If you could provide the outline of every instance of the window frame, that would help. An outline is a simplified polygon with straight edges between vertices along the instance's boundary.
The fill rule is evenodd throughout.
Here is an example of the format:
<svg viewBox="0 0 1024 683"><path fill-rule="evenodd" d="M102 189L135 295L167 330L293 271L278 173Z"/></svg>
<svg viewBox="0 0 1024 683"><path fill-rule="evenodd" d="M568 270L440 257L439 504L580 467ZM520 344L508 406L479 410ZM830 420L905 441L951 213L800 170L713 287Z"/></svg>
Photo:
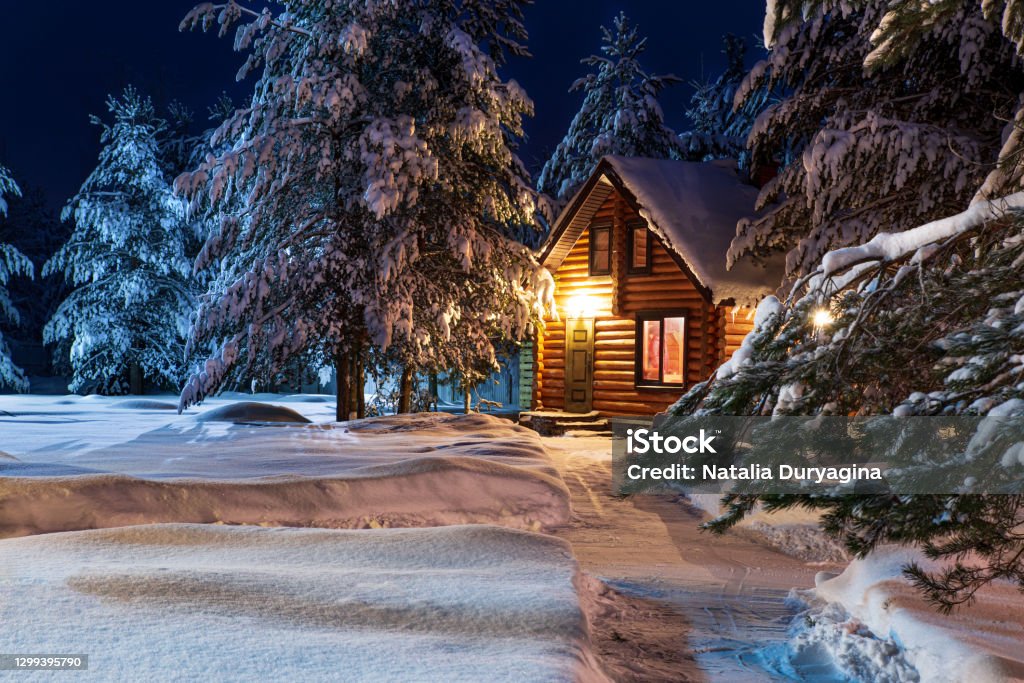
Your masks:
<svg viewBox="0 0 1024 683"><path fill-rule="evenodd" d="M637 312L635 319L635 337L634 388L638 390L657 390L683 388L687 385L687 354L686 350L688 339L687 325L690 315L690 311L683 309L668 309L666 310L650 310ZM682 359L682 383L668 383L664 382L665 322L667 318L682 318L683 322ZM659 379L656 381L643 378L643 366L644 338L643 334L644 322L659 321Z"/></svg>
<svg viewBox="0 0 1024 683"><path fill-rule="evenodd" d="M639 219L633 219L626 222L625 226L626 230L627 275L647 275L652 272L653 260L653 248L654 236L645 220ZM636 230L641 228L645 230L647 244L646 263L641 267L634 266L634 247L635 239L634 234Z"/></svg>
<svg viewBox="0 0 1024 683"><path fill-rule="evenodd" d="M603 221L602 222L592 223L589 227L588 266L588 276L601 276L610 275L612 271L613 248L612 247L612 223ZM608 250L607 269L600 270L595 267L595 256L597 255L595 233L599 231L606 232L608 236Z"/></svg>

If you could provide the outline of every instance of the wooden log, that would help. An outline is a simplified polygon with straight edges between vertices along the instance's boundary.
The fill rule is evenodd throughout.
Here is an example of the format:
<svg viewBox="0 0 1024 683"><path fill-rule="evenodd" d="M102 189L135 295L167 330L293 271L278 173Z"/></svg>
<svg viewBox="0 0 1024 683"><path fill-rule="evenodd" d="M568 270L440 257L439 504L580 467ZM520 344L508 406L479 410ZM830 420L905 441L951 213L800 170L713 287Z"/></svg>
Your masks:
<svg viewBox="0 0 1024 683"><path fill-rule="evenodd" d="M634 385L632 380L626 381L619 381L601 380L595 379L593 385L595 393L600 390L612 392L625 391L631 391Z"/></svg>
<svg viewBox="0 0 1024 683"><path fill-rule="evenodd" d="M666 292L662 291L648 292L635 292L627 290L624 294L623 303L626 307L643 306L651 307L651 310L658 310L657 307L662 307L666 310L679 309L685 309L694 315L703 301L696 292Z"/></svg>
<svg viewBox="0 0 1024 683"><path fill-rule="evenodd" d="M631 365L615 369L610 367L603 361L597 361L594 373L594 378L613 379L630 379L634 377L634 367Z"/></svg>
<svg viewBox="0 0 1024 683"><path fill-rule="evenodd" d="M559 275L555 280L558 291L563 292L567 292L576 288L585 287L598 287L607 289L611 293L613 286L613 281L607 276L589 276L584 271L579 274L575 274L567 276Z"/></svg>
<svg viewBox="0 0 1024 683"><path fill-rule="evenodd" d="M691 311L695 310L695 306L700 303L697 299L683 297L667 299L633 295L625 297L622 304L623 314L630 315L643 311L657 311L661 310L670 311L682 310L683 315L691 315Z"/></svg>
<svg viewBox="0 0 1024 683"><path fill-rule="evenodd" d="M630 348L635 347L635 339L631 338L625 339L603 339L599 337L595 339L595 348L599 347L602 348Z"/></svg>
<svg viewBox="0 0 1024 683"><path fill-rule="evenodd" d="M606 349L595 349L595 357L599 359L608 360L621 360L633 363L635 359L635 351L631 349L625 350L618 348L610 348Z"/></svg>
<svg viewBox="0 0 1024 683"><path fill-rule="evenodd" d="M631 378L635 376L635 367L633 361L623 360L609 360L602 358L595 359L595 377L597 372L606 373L618 373L618 378ZM613 379L612 374L606 374L605 379Z"/></svg>
<svg viewBox="0 0 1024 683"><path fill-rule="evenodd" d="M653 404L637 402L628 402L609 400L599 400L595 399L592 406L602 413L607 412L619 415L647 415L662 411L668 404Z"/></svg>
<svg viewBox="0 0 1024 683"><path fill-rule="evenodd" d="M624 282L628 283L630 286L644 284L657 284L675 286L682 288L695 289L692 283L686 275L676 268L675 270L656 272L652 269L652 273L640 273L628 274L624 276Z"/></svg>
<svg viewBox="0 0 1024 683"><path fill-rule="evenodd" d="M612 389L595 387L594 394L595 400L605 400L628 401L646 403L652 402L659 403L674 403L684 392L684 388L676 388L668 392L654 391L654 390L639 392L633 390L617 388Z"/></svg>
<svg viewBox="0 0 1024 683"><path fill-rule="evenodd" d="M610 318L603 318L595 320L595 329L598 331L605 330L624 329L635 330L635 320L627 318L620 318L612 317Z"/></svg>
<svg viewBox="0 0 1024 683"><path fill-rule="evenodd" d="M605 341L625 339L635 340L635 332L632 330L622 330L620 331L600 331L595 337L595 343L600 343L600 341Z"/></svg>
<svg viewBox="0 0 1024 683"><path fill-rule="evenodd" d="M698 291L692 287L687 287L672 282L658 281L648 281L647 278L635 278L628 281L625 288L626 294L645 293L653 292L662 294L666 296L676 296L684 294L690 294L694 298L702 298Z"/></svg>
<svg viewBox="0 0 1024 683"><path fill-rule="evenodd" d="M631 372L603 371L594 371L594 387L599 382L611 382L625 385L625 387L617 387L633 390L633 384L636 380L636 374ZM610 386L608 385L602 384L602 386Z"/></svg>

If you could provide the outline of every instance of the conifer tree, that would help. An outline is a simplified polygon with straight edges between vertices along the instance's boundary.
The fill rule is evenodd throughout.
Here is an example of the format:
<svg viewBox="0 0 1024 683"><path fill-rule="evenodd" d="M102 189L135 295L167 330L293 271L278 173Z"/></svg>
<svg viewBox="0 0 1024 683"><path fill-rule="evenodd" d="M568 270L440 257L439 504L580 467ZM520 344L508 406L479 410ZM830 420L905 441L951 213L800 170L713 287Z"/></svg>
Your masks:
<svg viewBox="0 0 1024 683"><path fill-rule="evenodd" d="M183 338L195 300L189 278L191 266L184 250L189 231L182 202L174 197L164 171L158 142L166 123L157 117L150 100L129 87L120 97L109 97L107 104L114 123L107 125L94 116L93 122L102 127L99 163L64 210L62 218L75 221L71 237L44 266L44 275L59 272L73 289L44 328L45 341L70 344L69 360L74 374L69 387L74 391L91 389L104 393L142 392L145 381L158 386L178 387L182 379Z"/></svg>
<svg viewBox="0 0 1024 683"><path fill-rule="evenodd" d="M951 0L937 0L927 3L916 3L905 0L890 2L871 39L872 49L864 63L869 70L877 70L906 58L924 46L935 28L947 35L966 28L969 33L1002 34L1004 51L1015 50L1018 59L1024 56L1024 3L1019 0L988 0L968 3L970 11L965 10L962 2ZM1000 197L1024 187L1024 96L1019 79L1005 78L1008 72L1000 70L1000 63L992 61L990 52L980 54L973 48L960 51L962 60L980 63L983 76L991 86L1002 85L1011 98L1016 94L1016 101L998 112L1004 125L1002 132L1002 146L995 164L988 163L986 180L976 191L973 200L978 201Z"/></svg>
<svg viewBox="0 0 1024 683"><path fill-rule="evenodd" d="M956 5L947 21L923 26L913 50L888 60L868 59L875 49L871 39L889 12L888 0L849 3L839 0L799 3L781 0L770 3L765 38L771 49L766 59L754 65L737 94L737 107L763 97L766 90L781 93L781 98L759 116L748 140L753 165L781 164L780 175L764 187L758 204L767 209L759 219L742 223L729 257L734 261L747 252L759 257L785 250L790 274L808 273L827 250L864 241L880 231L902 230L960 211L972 198L998 159L1006 122L1013 119L1024 83L1015 50L975 2L939 4Z"/></svg>
<svg viewBox="0 0 1024 683"><path fill-rule="evenodd" d="M685 159L696 161L708 161L716 159L736 159L741 169L749 170L749 153L745 144L756 118L765 107L770 96L770 91L760 88L734 108L735 96L747 73L745 66L746 45L742 39L732 34L723 37L723 49L727 62L726 69L713 81L706 83L696 83L690 106L686 113L692 128L679 136Z"/></svg>
<svg viewBox="0 0 1024 683"><path fill-rule="evenodd" d="M281 12L257 11L236 3L198 6L183 22L183 28L219 25L222 34L236 27L236 47L250 52L242 73L258 73L253 97L212 136L216 152L176 184L197 208L206 201L224 217L202 250L196 267L217 266L213 290L203 299L189 339L192 350L214 343L217 348L182 392L181 406L189 405L240 375L272 373L296 357L337 367L340 420L357 413L368 346L416 369L438 366L457 370L493 356L493 339L518 339L532 331L552 288L527 247L512 237L533 221L536 200L526 170L514 152L523 117L533 106L517 83L500 79L497 72L504 54L525 52L519 0L443 0L439 2L318 2L279 2Z"/></svg>
<svg viewBox="0 0 1024 683"><path fill-rule="evenodd" d="M69 226L60 221L58 213L51 208L42 189L37 187L22 188L21 196L9 196L7 217L0 215L0 243L8 243L31 261L34 270L41 270L44 264L66 240L70 232ZM20 324L10 329L10 339L17 342L32 344L42 340L42 329L69 291L60 277L52 275L48 277L20 278L10 283L7 288L11 301L20 314ZM66 368L54 367L55 374L66 372Z"/></svg>
<svg viewBox="0 0 1024 683"><path fill-rule="evenodd" d="M10 350L3 334L2 323L18 325L20 321L19 311L13 305L7 286L13 277L24 276L33 277L33 266L30 260L11 245L0 242L0 388L9 388L19 391L28 391L28 382L23 372L12 360ZM8 207L5 197L20 196L20 190L6 168L0 165L0 215L6 216Z"/></svg>
<svg viewBox="0 0 1024 683"><path fill-rule="evenodd" d="M796 3L778 0L769 3L765 40L775 45L768 62L753 69L748 85L792 60L806 65L814 51L792 52L812 44L801 34L827 36L829 22L845 22L847 35L858 35L856 49L832 47L857 63L869 93L857 91L852 75L842 102L873 103L894 115L909 101L940 123L969 122L975 126L945 133L952 142L957 134L976 137L975 167L946 188L938 179L914 174L943 159L934 149L922 159L902 158L903 181L929 208L922 214L932 218L946 202L955 207L934 221L908 225L919 209L909 205L898 211L899 190L882 176L867 177L888 192L860 211L862 219L887 229L860 245L820 253L798 252L807 276L796 282L786 303L769 298L758 308L755 331L745 339L742 350L709 380L692 389L672 410L678 414L775 415L1024 416L1024 285L1024 195L1020 183L1022 66L1012 56L1021 49L1021 2L869 3L855 12L849 5L829 2ZM883 543L917 544L929 558L945 560L945 568L932 573L913 563L904 571L925 596L944 612L969 603L977 591L993 580L1009 580L1024 588L1024 538L1020 533L1024 495L971 494L973 483L963 479L956 494L910 495L730 495L725 513L707 526L718 532L730 527L760 503L770 510L805 507L821 511L823 528L861 556ZM848 167L865 173L902 159L892 145L923 124L905 123L879 146L874 135L886 127L853 127L829 164L842 167L851 149L862 162ZM1024 470L1018 447L988 433L976 435L970 460L979 471L1018 489ZM833 202L849 201L865 179L822 173L816 190ZM843 137L834 128L832 138L819 137L802 155L804 170L790 171L789 183L815 167ZM915 458L939 475L958 461L921 445ZM891 77L914 73L905 101L893 101ZM975 93L991 108L987 115L957 93L960 88ZM826 98L824 72L818 72L815 90L804 95ZM792 121L803 121L796 99L790 105ZM786 236L763 232L763 247ZM942 73L954 80L947 88L941 81ZM784 115L773 110L765 120Z"/></svg>
<svg viewBox="0 0 1024 683"><path fill-rule="evenodd" d="M828 253L811 277L798 286L785 304L770 300L760 305L756 330L744 341L744 352L724 365L711 380L692 389L672 410L678 414L773 415L941 415L1024 416L1024 385L1020 381L1024 351L1024 289L1020 265L1024 260L1024 191L999 200L981 203L963 213L898 234L881 234L866 245ZM1024 495L852 495L844 491L834 495L728 496L728 512L709 526L719 532L736 523L759 502L770 510L805 507L823 511L823 529L843 540L859 556L886 542L918 544L929 556L953 561L947 572L934 576L912 565L907 572L931 600L944 610L969 601L976 590L992 579L1011 579L1024 587L1024 539L1018 534ZM972 467L1019 487L1024 465L1013 445L990 439L972 457ZM935 475L959 462L923 443L914 460L926 464ZM818 315L824 308L830 313L823 324ZM983 562L971 569L970 555Z"/></svg>
<svg viewBox="0 0 1024 683"><path fill-rule="evenodd" d="M568 201L582 185L604 155L615 155L658 158L680 158L681 148L677 134L666 125L658 97L665 88L680 81L673 75L651 75L645 71L639 61L647 45L647 38L640 37L636 26L631 24L625 14L621 13L614 20L613 30L602 27L603 43L600 54L587 57L581 62L597 70L575 81L569 91L581 91L584 96L581 108L572 121L567 133L543 168L538 179L538 189L561 203Z"/></svg>

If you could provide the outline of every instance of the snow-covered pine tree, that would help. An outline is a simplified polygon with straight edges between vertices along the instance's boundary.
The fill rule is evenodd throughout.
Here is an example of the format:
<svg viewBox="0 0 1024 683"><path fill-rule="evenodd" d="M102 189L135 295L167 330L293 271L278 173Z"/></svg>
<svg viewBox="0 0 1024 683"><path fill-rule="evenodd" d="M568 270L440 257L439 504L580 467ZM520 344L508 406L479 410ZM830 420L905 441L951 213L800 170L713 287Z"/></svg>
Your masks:
<svg viewBox="0 0 1024 683"><path fill-rule="evenodd" d="M183 378L183 343L194 301L185 246L189 231L183 202L174 196L163 169L158 142L165 123L155 115L151 100L130 87L119 97L109 97L107 104L114 123L107 125L94 116L93 122L102 126L100 162L62 212L64 220L74 220L73 234L44 267L44 275L59 272L74 289L62 303L43 331L46 342L70 342L71 391L90 389L105 393L141 392L144 381L163 387L178 387Z"/></svg>
<svg viewBox="0 0 1024 683"><path fill-rule="evenodd" d="M8 197L7 217L0 215L0 243L8 243L31 261L34 269L41 270L44 264L66 240L70 232L70 226L60 221L59 214L50 207L43 189L36 187L23 187L21 195ZM11 301L20 314L20 325L9 330L9 340L31 344L42 340L42 329L69 291L61 277L50 277L20 278L10 283L7 288ZM65 367L56 373L66 372Z"/></svg>
<svg viewBox="0 0 1024 683"><path fill-rule="evenodd" d="M19 313L13 305L7 287L12 277L33 276L33 266L30 260L11 245L0 242L0 388L8 388L20 391L28 391L28 381L21 369L13 363L9 347L3 335L2 324L6 322L16 326L20 321ZM7 169L0 165L0 215L6 216L8 207L5 197L20 195L20 190Z"/></svg>
<svg viewBox="0 0 1024 683"><path fill-rule="evenodd" d="M869 69L876 70L894 62L907 59L929 36L928 27L942 27L947 35L958 29L965 15L962 2L955 0L936 0L925 4L902 0L890 3L871 39L873 48L865 63ZM996 198L1020 189L1024 180L1024 92L1020 88L1020 80L1003 80L1004 73L998 70L998 65L992 64L988 75L993 84L1001 83L1009 96L1016 95L1016 101L1009 109L1009 115L1001 111L1005 125L1002 131L1002 146L994 167L989 166L985 181L975 194L974 201ZM1024 3L1020 0L973 0L978 9L970 14L975 19L967 24L973 32L978 30L971 25L977 23L978 11L990 24L985 30L991 33L997 26L1006 43L1006 49L1014 49L1019 59L1024 57ZM978 56L973 49L963 51L962 59L989 59L990 55Z"/></svg>
<svg viewBox="0 0 1024 683"><path fill-rule="evenodd" d="M769 299L758 308L756 330L745 339L742 350L708 382L694 388L673 408L676 413L836 415L858 414L1024 416L1024 279L1024 194L1021 190L1021 116L1019 106L1006 114L997 151L963 191L963 211L901 233L881 233L864 245L829 252L812 267L810 277L798 282L786 304ZM864 555L879 544L890 542L920 545L928 557L948 561L946 569L931 573L914 564L906 567L906 573L935 605L945 611L970 602L975 592L992 580L1010 580L1024 588L1024 538L1020 533L1024 495L971 495L971 483L964 480L961 495L915 495L729 496L727 512L709 525L716 531L730 527L759 503L771 510L800 506L821 510L825 530L844 540L851 551ZM894 2L870 24L860 27L872 35L871 51L863 55L869 73L915 55L932 36L974 35L962 45L965 63L1002 64L1008 49L1020 50L1022 3L933 3ZM979 470L1019 483L1024 465L1017 447L987 436L973 457ZM805 10L814 16L816 4L771 2L766 34L782 36ZM1012 100L1022 72L1019 62L1012 69L990 72L990 85ZM939 473L949 463L935 453L920 452L921 461ZM995 27L979 28L979 20L997 19L1002 11L1002 45ZM923 83L933 79L923 70Z"/></svg>
<svg viewBox="0 0 1024 683"><path fill-rule="evenodd" d="M541 171L537 183L539 191L562 203L568 201L582 185L604 155L615 155L660 158L681 158L682 152L678 135L665 123L658 97L665 88L680 81L674 75L652 75L645 71L639 61L647 45L647 38L640 37L636 26L631 24L625 14L620 13L614 20L613 30L602 27L603 43L600 54L587 57L581 62L597 70L575 81L569 91L582 91L584 96L581 108L572 121L567 133Z"/></svg>
<svg viewBox="0 0 1024 683"><path fill-rule="evenodd" d="M975 2L938 3L953 7L948 21L923 25L913 51L864 66L873 49L871 38L890 9L888 0L851 3L840 0L820 0L812 3L778 0L770 3L765 28L770 54L750 71L736 97L737 107L762 96L765 90L781 93L780 101L769 106L756 122L748 141L754 165L781 163L779 176L763 188L760 203L769 208L762 218L743 224L729 256L734 260L749 252L759 257L777 251L788 251L787 266L792 274L809 272L826 250L863 241L882 230L902 230L962 210L998 159L1005 123L1015 115L1024 83L1015 51Z"/></svg>
<svg viewBox="0 0 1024 683"><path fill-rule="evenodd" d="M748 336L740 353L720 369L712 380L693 388L672 410L678 414L873 415L877 414L1024 416L1024 278L1024 191L1003 199L978 203L961 214L897 234L881 234L866 245L828 253L812 277L796 288L785 306L772 299L760 304L755 332ZM759 502L771 510L802 506L823 512L823 529L844 540L849 550L862 556L883 542L919 544L927 555L955 562L948 571L935 576L911 565L907 573L941 609L968 602L977 589L992 579L1012 579L1024 588L1024 542L1019 527L1024 508L1023 495L836 495L728 496L728 512L709 526L720 531L736 523ZM973 456L978 471L1004 473L1008 481L1021 480L1024 463L1012 451L994 444ZM924 451L915 456L937 473L949 463L941 455ZM822 323L821 310L829 313Z"/></svg>
<svg viewBox="0 0 1024 683"><path fill-rule="evenodd" d="M210 142L216 129L236 111L231 98L223 92L214 104L207 109L207 126L198 130L194 112L182 103L174 101L168 105L165 120L166 124L158 136L158 154L165 177L173 180L184 173L190 171L200 165L208 155L217 152L211 146ZM194 262L207 239L217 230L220 215L207 206L202 210L189 211L188 220L190 228L185 246L185 252L189 262ZM209 269L195 272L196 290L204 290L210 276Z"/></svg>
<svg viewBox="0 0 1024 683"><path fill-rule="evenodd" d="M696 83L690 106L686 113L692 128L680 134L681 147L684 158L696 161L707 161L715 159L736 159L741 169L749 169L749 153L746 142L755 120L767 105L769 94L768 89L758 89L740 103L738 108L734 108L735 96L747 73L745 65L746 46L743 39L728 33L723 39L723 49L727 62L726 70L713 81L705 83Z"/></svg>
<svg viewBox="0 0 1024 683"><path fill-rule="evenodd" d="M514 151L523 118L533 105L515 81L504 81L496 74L504 52L522 52L521 0L460 0L365 2L282 1L279 12L253 10L238 3L196 6L181 27L220 25L221 35L237 26L235 47L251 52L240 74L259 72L252 99L217 130L212 143L228 145L175 185L198 207L203 200L224 213L219 230L207 242L196 265L218 264L215 288L204 298L190 336L190 347L216 342L218 349L182 391L181 406L196 402L234 377L271 372L298 355L326 364L333 358L338 371L338 419L359 411L360 373L369 344L414 367L457 367L493 356L493 338L519 338L531 331L550 295L550 284L526 247L509 236L532 221L535 203L528 175Z"/></svg>

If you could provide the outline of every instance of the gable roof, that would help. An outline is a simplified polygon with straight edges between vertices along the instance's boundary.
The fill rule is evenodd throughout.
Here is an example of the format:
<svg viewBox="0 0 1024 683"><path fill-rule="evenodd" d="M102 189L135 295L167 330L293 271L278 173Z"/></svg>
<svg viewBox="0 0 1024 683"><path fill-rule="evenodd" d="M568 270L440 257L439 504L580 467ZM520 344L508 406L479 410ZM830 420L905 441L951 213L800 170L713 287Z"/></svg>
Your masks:
<svg viewBox="0 0 1024 683"><path fill-rule="evenodd" d="M783 262L781 257L764 267L743 259L730 270L726 268L727 253L740 219L755 214L754 207L759 190L742 182L727 162L689 162L655 159L605 156L591 176L558 217L551 236L541 253L541 261L550 271L557 269L613 189L617 190L641 215L680 265L691 277L707 299L715 303L752 304L778 289L783 279Z"/></svg>

